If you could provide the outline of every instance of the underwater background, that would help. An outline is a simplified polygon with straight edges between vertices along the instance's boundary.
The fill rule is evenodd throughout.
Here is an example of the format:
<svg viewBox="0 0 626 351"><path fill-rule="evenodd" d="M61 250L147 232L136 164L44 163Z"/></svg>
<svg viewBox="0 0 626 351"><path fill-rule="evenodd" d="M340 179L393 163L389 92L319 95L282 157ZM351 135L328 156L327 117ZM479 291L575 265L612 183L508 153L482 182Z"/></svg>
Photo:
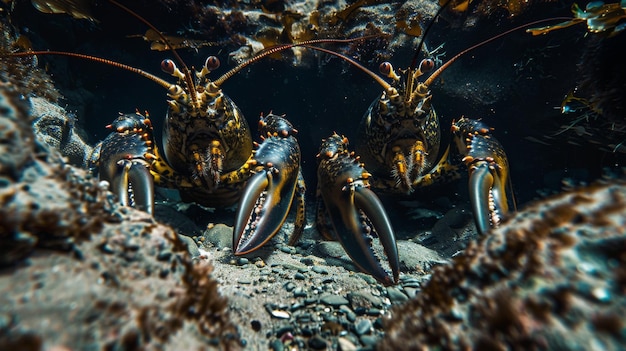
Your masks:
<svg viewBox="0 0 626 351"><path fill-rule="evenodd" d="M449 68L432 87L433 104L440 117L444 138L448 138L447 125L463 116L482 120L495 129L511 161L511 175L518 201L524 203L536 197L539 190L557 191L563 178L586 182L599 178L605 167L623 167L623 147L616 147L624 138L623 131L610 140L603 140L601 123L594 123L595 128L572 122L585 112L573 112L574 116L559 113L564 98L587 80L588 67L624 75L617 53L609 50L621 47L621 34L606 40L602 50L608 50L598 61L582 62L585 52L599 50L583 24L534 37L522 29L467 54ZM254 64L224 83L224 90L237 104L254 127L259 114L271 112L286 115L298 129L306 178L315 183L315 157L321 140L335 131L352 139L365 111L380 93L380 87L370 78L345 62L319 53L303 50L297 59L288 51L279 59L270 58ZM112 67L82 60L56 57L40 57L60 89L69 110L75 113L79 125L85 129L92 144L105 138L108 132L105 128L120 112L148 111L153 117L157 134L161 131L160 121L167 108L163 89L137 76ZM12 20L24 28L35 48L84 53L106 58L159 74L160 61L173 55L165 51L154 51L140 38L131 38L145 33L146 26L113 6L96 3L91 10L98 22L51 15L34 10L28 2L15 2ZM263 2L219 2L201 11L203 3L166 1L155 3L138 1L134 9L165 33L212 43L212 46L178 50L188 66L200 67L208 56L216 55L223 64L213 75L217 77L235 65L232 54L236 55L269 28L283 32L279 14L265 13L266 19L245 14L262 12ZM368 23L389 36L347 45L326 45L331 49L347 54L377 73L379 64L387 59L397 68L407 67L414 55L419 38L405 34L390 21L403 11L419 9L424 13L409 13L410 20L425 24L436 8L436 3L383 3L354 10L346 21L319 30L324 38L346 38L364 34ZM444 62L462 50L513 27L540 19L571 16L571 2L533 2L517 12L508 12L505 2L476 6L475 14L445 12L432 28L425 45L432 50L443 44L438 59ZM309 5L325 15L350 4L324 3ZM277 6L287 13L303 4L287 2ZM623 123L623 114L616 112L616 120Z"/></svg>

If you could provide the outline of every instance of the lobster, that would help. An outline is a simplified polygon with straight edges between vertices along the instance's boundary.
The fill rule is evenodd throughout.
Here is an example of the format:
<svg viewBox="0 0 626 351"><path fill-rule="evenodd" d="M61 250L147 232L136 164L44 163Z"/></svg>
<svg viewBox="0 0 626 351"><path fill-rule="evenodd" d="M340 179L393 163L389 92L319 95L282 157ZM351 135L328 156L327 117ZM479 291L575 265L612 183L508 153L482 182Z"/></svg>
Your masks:
<svg viewBox="0 0 626 351"><path fill-rule="evenodd" d="M179 81L174 84L142 70L110 60L82 54L56 51L35 51L11 53L3 56L18 57L40 55L60 55L95 61L133 72L151 80L167 90L168 108L163 129L163 149L158 148L154 138L151 120L147 113L121 114L109 127L113 131L94 148L89 158L90 166L96 170L102 180L108 181L122 205L133 205L150 213L154 211L154 186L178 189L183 201L193 202L212 207L230 206L239 201L233 238L234 254L241 255L254 251L272 238L280 229L295 197L299 197L294 235L298 236L305 223L304 185L300 170L300 149L294 136L295 130L284 117L271 114L261 118L260 132L263 139L256 153L249 125L238 107L221 89L223 83L238 72L263 58L291 47L280 46L266 50L233 68L214 81L208 75L221 64L215 56L208 57L200 71L191 72L171 45L167 45L179 64L180 68L170 59L162 60L161 69ZM160 36L162 41L167 44L169 40L150 23L130 9L114 0L108 1L140 20ZM262 216L251 209L260 203Z"/></svg>

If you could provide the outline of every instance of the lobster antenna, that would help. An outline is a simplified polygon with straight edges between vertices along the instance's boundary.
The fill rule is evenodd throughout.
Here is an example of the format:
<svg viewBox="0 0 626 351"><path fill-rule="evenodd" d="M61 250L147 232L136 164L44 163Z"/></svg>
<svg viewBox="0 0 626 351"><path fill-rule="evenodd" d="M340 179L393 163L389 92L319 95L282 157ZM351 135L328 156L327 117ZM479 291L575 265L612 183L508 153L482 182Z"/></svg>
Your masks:
<svg viewBox="0 0 626 351"><path fill-rule="evenodd" d="M543 19L521 25L508 30L485 40L474 45L460 52L446 62L429 76L429 78L423 83L427 86L430 86L439 75L448 67L458 59L465 54L473 50L509 34L513 32L524 28L546 22L558 20L569 20L572 18L564 17L555 17L553 18Z"/></svg>
<svg viewBox="0 0 626 351"><path fill-rule="evenodd" d="M7 54L6 57L28 57L38 55L55 55L79 58L97 62L109 65L126 70L138 74L155 82L168 90L172 84L165 80L159 77L137 68L114 61L94 56L76 53L57 51L29 51L27 52L20 52Z"/></svg>
<svg viewBox="0 0 626 351"><path fill-rule="evenodd" d="M132 10L116 1L117 0L107 0L111 3L120 8L134 17L146 25L151 29L158 34L160 38L173 55L176 60L180 63L185 78L185 82L189 90L194 107L197 105L196 90L191 74L188 68L182 59L178 54L169 41L157 28L144 18Z"/></svg>
<svg viewBox="0 0 626 351"><path fill-rule="evenodd" d="M375 73L365 67L361 64L351 58L339 53L324 48L313 46L305 45L305 47L315 50L323 52L340 58L353 65L371 77L383 87L387 91L392 88L391 84L390 84L385 80Z"/></svg>
<svg viewBox="0 0 626 351"><path fill-rule="evenodd" d="M326 51L326 49L321 50L320 48L309 45L328 43L349 43L380 36L380 34L372 35L348 39L315 39L296 43L282 44L270 47L261 51L256 55L233 68L214 81L213 82L218 88L227 80L246 67L256 62L265 57L285 50L290 48L299 47L304 47L318 49L321 51ZM342 56L341 54L335 53L337 55ZM357 65L359 63L353 62ZM333 53L332 51L328 50Z"/></svg>
<svg viewBox="0 0 626 351"><path fill-rule="evenodd" d="M424 32L419 43L410 65L409 68L412 72L417 66L417 62L423 46L425 41L425 39L432 26L436 20L442 12L453 0L448 0L444 5L440 7L434 16L429 23Z"/></svg>

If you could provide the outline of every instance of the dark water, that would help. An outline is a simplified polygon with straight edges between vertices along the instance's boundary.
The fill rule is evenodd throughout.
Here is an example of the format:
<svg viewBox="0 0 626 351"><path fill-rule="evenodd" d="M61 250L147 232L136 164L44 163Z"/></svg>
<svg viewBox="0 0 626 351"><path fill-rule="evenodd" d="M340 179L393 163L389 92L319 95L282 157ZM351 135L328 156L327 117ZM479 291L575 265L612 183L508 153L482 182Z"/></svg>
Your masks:
<svg viewBox="0 0 626 351"><path fill-rule="evenodd" d="M511 167L511 176L518 204L522 204L549 192L559 191L563 177L588 182L601 177L606 167L624 167L624 154L607 152L581 138L580 146L572 145L569 138L553 139L550 146L528 140L555 134L564 119L557 108L566 94L577 85L579 75L578 66L584 47L585 26L577 26L545 36L535 37L520 31L472 52L455 63L432 88L434 106L441 118L444 142L448 141L447 132L452 119L462 116L481 118L496 129L495 133L506 149ZM251 66L223 84L223 91L234 100L245 114L254 131L259 113L286 114L300 132L299 139L303 154L303 167L310 195L315 195L315 158L321 139L336 131L354 140L358 124L370 104L380 94L381 88L366 75L341 60L323 58L304 67L294 67L288 58L282 61L268 59ZM120 112L149 111L157 130L166 111L165 93L161 87L133 74L100 64L72 59L46 57L39 60L45 64L66 97L67 109L75 112L93 144L107 135L106 125ZM127 35L143 33L146 26L106 4L97 6L99 24L39 13L27 4L19 4L14 13L15 19L28 32L35 48L87 53L126 63L169 78L159 72L160 60L171 57L171 53L150 51L147 44L140 39L129 39ZM552 5L549 12L542 8L511 20L502 17L483 19L473 28L462 28L442 18L436 23L426 41L431 48L445 42L446 59L475 43L522 23L554 15L571 16L568 4ZM233 67L227 55L230 48L205 48L195 52L181 50L180 55L189 66L201 66L208 55L216 55L222 62L222 67L214 73L216 77ZM166 30L179 27L186 20L139 8L158 27ZM408 44L394 54L392 61L396 67L408 66L415 48ZM455 199L467 197L464 180L440 191ZM370 62L365 65L376 71L376 64Z"/></svg>

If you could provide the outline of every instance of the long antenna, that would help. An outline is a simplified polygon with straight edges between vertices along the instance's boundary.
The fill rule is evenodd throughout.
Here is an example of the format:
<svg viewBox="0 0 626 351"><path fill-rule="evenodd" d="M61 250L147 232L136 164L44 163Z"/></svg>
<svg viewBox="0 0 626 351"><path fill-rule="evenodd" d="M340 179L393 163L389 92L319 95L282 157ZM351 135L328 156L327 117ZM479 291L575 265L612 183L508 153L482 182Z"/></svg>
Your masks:
<svg viewBox="0 0 626 351"><path fill-rule="evenodd" d="M54 55L71 57L89 60L109 65L129 71L138 74L155 82L168 90L172 85L171 83L159 77L137 68L114 61L94 56L76 53L57 51L28 51L26 52L19 52L6 54L6 57L28 57L38 55Z"/></svg>
<svg viewBox="0 0 626 351"><path fill-rule="evenodd" d="M521 25L508 30L490 38L476 44L460 52L450 59L429 76L429 78L423 83L427 86L430 86L439 75L448 67L458 59L465 54L477 48L489 43L513 32L524 28L546 22L558 20L566 20L571 18L565 17L555 17L553 18L543 19Z"/></svg>
<svg viewBox="0 0 626 351"><path fill-rule="evenodd" d="M120 8L134 17L146 25L151 29L158 34L160 38L173 55L174 57L180 64L185 78L185 82L189 91L194 107L197 106L196 89L193 81L192 76L188 68L185 63L170 43L167 38L163 35L161 31L144 18L132 10L116 1L117 0L107 0L111 3Z"/></svg>
<svg viewBox="0 0 626 351"><path fill-rule="evenodd" d="M412 59L409 69L413 71L417 66L418 59L425 41L425 39L432 26L436 20L442 12L453 0L448 0L444 5L440 7L434 16L429 23L424 32L422 36L416 51Z"/></svg>
<svg viewBox="0 0 626 351"><path fill-rule="evenodd" d="M214 81L213 82L218 88L228 79L246 67L256 62L265 57L290 48L299 47L303 47L315 49L322 51L329 52L341 57L342 55L329 50L319 48L310 45L329 43L349 43L380 36L379 34L375 35L366 36L348 39L315 39L296 43L276 45L263 50L253 57L233 68ZM352 61L355 65L360 66L357 62ZM351 60L348 58L344 57L344 59Z"/></svg>

